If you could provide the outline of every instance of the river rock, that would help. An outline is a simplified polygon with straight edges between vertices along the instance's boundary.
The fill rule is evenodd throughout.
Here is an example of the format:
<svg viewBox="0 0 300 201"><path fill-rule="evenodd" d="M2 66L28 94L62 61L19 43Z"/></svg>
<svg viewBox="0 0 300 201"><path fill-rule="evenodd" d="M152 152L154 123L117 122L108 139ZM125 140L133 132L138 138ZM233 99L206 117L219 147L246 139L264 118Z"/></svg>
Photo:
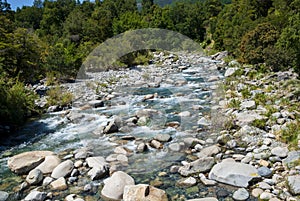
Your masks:
<svg viewBox="0 0 300 201"><path fill-rule="evenodd" d="M96 180L102 178L108 173L108 168L107 170L104 166L100 166L98 167L94 167L87 173L89 177L90 175L91 180Z"/></svg>
<svg viewBox="0 0 300 201"><path fill-rule="evenodd" d="M156 140L151 140L150 144L151 146L152 147L158 149L159 149L163 148L163 144Z"/></svg>
<svg viewBox="0 0 300 201"><path fill-rule="evenodd" d="M197 123L198 125L203 126L208 126L212 124L204 117L203 117L199 119Z"/></svg>
<svg viewBox="0 0 300 201"><path fill-rule="evenodd" d="M42 187L43 186L48 186L50 183L54 181L54 179L50 177L45 177L43 181Z"/></svg>
<svg viewBox="0 0 300 201"><path fill-rule="evenodd" d="M276 147L272 149L271 152L272 154L281 158L283 158L287 157L289 151L287 147Z"/></svg>
<svg viewBox="0 0 300 201"><path fill-rule="evenodd" d="M46 156L44 161L38 166L34 169L39 169L43 174L47 174L52 173L52 172L56 166L58 166L61 162L61 161L57 156L53 155L49 156Z"/></svg>
<svg viewBox="0 0 300 201"><path fill-rule="evenodd" d="M256 104L255 101L251 100L247 101L245 101L241 103L240 108L243 109L255 109L256 108Z"/></svg>
<svg viewBox="0 0 300 201"><path fill-rule="evenodd" d="M218 201L218 199L213 197L207 197L205 198L200 198L185 200L188 201Z"/></svg>
<svg viewBox="0 0 300 201"><path fill-rule="evenodd" d="M283 159L282 161L286 166L290 168L291 167L292 167L294 163L298 160L300 160L300 151L291 151L290 153L289 151L287 158Z"/></svg>
<svg viewBox="0 0 300 201"><path fill-rule="evenodd" d="M24 200L27 201L44 201L46 199L47 195L47 193L45 192L41 192L33 190L34 191L32 191L26 196Z"/></svg>
<svg viewBox="0 0 300 201"><path fill-rule="evenodd" d="M179 186L189 187L194 186L197 182L195 178L193 177L187 177L189 178L184 178L179 180L177 183Z"/></svg>
<svg viewBox="0 0 300 201"><path fill-rule="evenodd" d="M205 175L201 173L200 172L199 177L201 182L206 186L213 186L217 184L217 182L216 181L207 179Z"/></svg>
<svg viewBox="0 0 300 201"><path fill-rule="evenodd" d="M126 201L138 201L136 200L143 201L149 200L154 201L168 201L167 195L165 191L146 184L140 184L138 185L126 185L124 189L124 193L123 200Z"/></svg>
<svg viewBox="0 0 300 201"><path fill-rule="evenodd" d="M53 188L51 189L58 190L66 190L68 187L66 183L66 181L64 177L61 177L51 183L50 186Z"/></svg>
<svg viewBox="0 0 300 201"><path fill-rule="evenodd" d="M85 200L81 198L77 195L75 194L71 194L67 196L66 196L64 200L65 201L83 201Z"/></svg>
<svg viewBox="0 0 300 201"><path fill-rule="evenodd" d="M93 168L96 167L96 168L103 167L106 169L108 169L109 165L104 158L100 156L95 156L97 157L88 157L86 160L87 163L89 167Z"/></svg>
<svg viewBox="0 0 300 201"><path fill-rule="evenodd" d="M228 77L234 74L238 68L228 68L225 72L224 76L227 77Z"/></svg>
<svg viewBox="0 0 300 201"><path fill-rule="evenodd" d="M8 160L8 166L10 170L17 174L25 174L36 167L44 161L46 156L54 155L54 153L50 151L32 151L28 152L25 152L14 156Z"/></svg>
<svg viewBox="0 0 300 201"><path fill-rule="evenodd" d="M147 150L147 148L146 144L142 142L143 143L138 144L137 148L137 152L140 153L141 153Z"/></svg>
<svg viewBox="0 0 300 201"><path fill-rule="evenodd" d="M70 174L72 171L74 167L74 165L72 161L71 160L67 160L61 163L56 167L55 168L52 173L51 176L52 177L56 179L61 178L59 177L64 177Z"/></svg>
<svg viewBox="0 0 300 201"><path fill-rule="evenodd" d="M259 178L258 172L256 168L251 165L242 163L234 162L222 162L217 164L211 169L211 170L209 174L209 179L212 179L223 183L228 184L239 187L247 187L252 179Z"/></svg>
<svg viewBox="0 0 300 201"><path fill-rule="evenodd" d="M171 140L171 136L168 134L157 134L154 138L154 139L159 141L162 142L167 142Z"/></svg>
<svg viewBox="0 0 300 201"><path fill-rule="evenodd" d="M30 171L26 178L26 183L27 181L30 185L34 185L40 183L43 179L43 172L42 174L41 170L37 169L34 169Z"/></svg>
<svg viewBox="0 0 300 201"><path fill-rule="evenodd" d="M4 191L1 191L0 189L0 201L6 201L8 198L9 197L9 193L8 193Z"/></svg>
<svg viewBox="0 0 300 201"><path fill-rule="evenodd" d="M100 100L91 100L93 101L89 101L88 103L91 107L96 108L100 107L104 107L104 102Z"/></svg>
<svg viewBox="0 0 300 201"><path fill-rule="evenodd" d="M200 158L212 156L218 154L221 150L221 148L216 145L213 145L202 149L198 154L197 152L197 157Z"/></svg>
<svg viewBox="0 0 300 201"><path fill-rule="evenodd" d="M249 194L247 190L244 188L239 188L238 190L233 193L233 199L236 200L240 201L247 200L249 198Z"/></svg>
<svg viewBox="0 0 300 201"><path fill-rule="evenodd" d="M272 175L272 170L271 170L267 167L263 166L257 169L258 170L258 174L263 177L271 177Z"/></svg>
<svg viewBox="0 0 300 201"><path fill-rule="evenodd" d="M214 158L212 157L208 157L204 158L201 158L190 163L184 166L179 168L178 172L183 176L188 176L196 173L200 173L209 171L215 163Z"/></svg>
<svg viewBox="0 0 300 201"><path fill-rule="evenodd" d="M174 152L178 152L182 150L184 147L184 143L180 142L182 143L175 143L169 144L168 148L172 151Z"/></svg>
<svg viewBox="0 0 300 201"><path fill-rule="evenodd" d="M105 134L109 134L111 133L118 132L118 128L119 129L115 122L116 121L111 121L109 122L108 122L103 131Z"/></svg>
<svg viewBox="0 0 300 201"><path fill-rule="evenodd" d="M264 118L259 114L254 111L244 111L242 112L236 113L235 116L236 114L237 124L239 126L243 126L251 123L255 120L260 120Z"/></svg>
<svg viewBox="0 0 300 201"><path fill-rule="evenodd" d="M264 192L262 193L261 193L259 198L261 199L259 200L269 200L274 197L275 197L275 195L269 192Z"/></svg>
<svg viewBox="0 0 300 201"><path fill-rule="evenodd" d="M116 171L118 172L114 172L111 177L105 180L104 181L104 186L101 192L102 198L105 200L120 200L123 198L123 194L125 186L128 185L135 185L134 179L130 176L124 172L120 171Z"/></svg>
<svg viewBox="0 0 300 201"><path fill-rule="evenodd" d="M300 195L300 175L292 175L294 176L289 176L288 179L287 179L290 190L293 195Z"/></svg>

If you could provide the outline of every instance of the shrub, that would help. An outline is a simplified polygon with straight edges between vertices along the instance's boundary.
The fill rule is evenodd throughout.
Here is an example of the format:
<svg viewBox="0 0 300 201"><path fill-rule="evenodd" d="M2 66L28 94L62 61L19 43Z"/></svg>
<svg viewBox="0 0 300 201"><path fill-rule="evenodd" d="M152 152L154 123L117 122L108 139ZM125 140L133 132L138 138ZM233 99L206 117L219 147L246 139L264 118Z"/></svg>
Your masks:
<svg viewBox="0 0 300 201"><path fill-rule="evenodd" d="M64 92L62 88L58 86L56 86L52 88L47 92L48 99L47 97L47 102L49 106L54 105L62 106L63 107L67 106L72 103L73 95L69 92Z"/></svg>
<svg viewBox="0 0 300 201"><path fill-rule="evenodd" d="M298 140L300 140L299 135L300 137L300 122L298 119L298 121L290 123L287 124L286 127L281 130L280 136L280 140L284 142L285 143L290 144L288 145L292 148L296 148L298 145Z"/></svg>
<svg viewBox="0 0 300 201"><path fill-rule="evenodd" d="M37 95L32 91L26 88L23 83L18 81L19 80L7 79L0 76L0 97L1 95L0 104L0 121L7 124L16 125L20 125L24 123L26 119L34 113L39 112L35 105L35 99L37 99Z"/></svg>

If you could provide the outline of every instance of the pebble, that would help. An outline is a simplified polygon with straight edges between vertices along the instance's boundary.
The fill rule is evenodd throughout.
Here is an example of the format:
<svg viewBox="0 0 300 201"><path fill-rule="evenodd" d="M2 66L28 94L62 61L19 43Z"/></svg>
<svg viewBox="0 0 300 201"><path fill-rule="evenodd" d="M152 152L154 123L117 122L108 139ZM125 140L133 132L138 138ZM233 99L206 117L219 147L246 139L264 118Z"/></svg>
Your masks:
<svg viewBox="0 0 300 201"><path fill-rule="evenodd" d="M247 190L244 188L239 188L238 190L233 193L233 199L236 200L240 201L247 200L249 198L249 194Z"/></svg>
<svg viewBox="0 0 300 201"><path fill-rule="evenodd" d="M251 193L253 197L257 197L256 198L260 196L264 191L262 189L258 188L254 188Z"/></svg>

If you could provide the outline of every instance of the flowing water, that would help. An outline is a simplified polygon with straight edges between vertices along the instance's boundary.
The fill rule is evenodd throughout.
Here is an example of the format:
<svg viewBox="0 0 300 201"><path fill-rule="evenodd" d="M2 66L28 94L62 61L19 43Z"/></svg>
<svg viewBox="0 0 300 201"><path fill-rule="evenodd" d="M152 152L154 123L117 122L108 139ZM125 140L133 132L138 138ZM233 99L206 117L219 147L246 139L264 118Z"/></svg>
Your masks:
<svg viewBox="0 0 300 201"><path fill-rule="evenodd" d="M105 102L105 107L81 110L76 104L81 100L74 101L74 107L69 112L76 114L79 118L72 122L67 117L66 111L57 112L45 114L39 119L31 121L12 137L1 141L2 156L0 160L0 190L11 192L22 182L22 178L11 173L7 166L9 156L26 151L37 150L48 150L56 152L62 157L74 150L85 147L93 151L94 155L106 157L113 153L114 147L122 145L133 152L129 157L129 164L120 168L135 179L136 183L149 183L167 191L169 197L176 201L182 194L187 198L193 198L209 196L216 196L216 189L221 190L223 186L209 188L199 184L192 188L175 187L175 183L180 178L180 174L172 174L168 171L172 165L180 165L181 160L188 160L185 150L177 152L168 150L168 145L177 142L182 142L185 137L197 137L204 140L215 137L210 130L203 129L196 122L203 116L209 115L214 93L211 89L215 89L217 82L208 82L208 78L215 75L222 78L221 74L216 70L215 61L206 60L209 62L194 62L188 69L181 71L164 72L159 87L148 87L144 85L137 85L132 81L126 84L120 84L114 88L116 96ZM137 111L145 108L159 110L158 114L150 119L146 126L133 126L130 131L124 133L120 132L106 135L97 135L94 131L101 126L105 126L116 115L124 120L134 116ZM172 141L165 143L163 149L156 149L152 148L148 151L143 153L136 153L136 141L148 142L158 133L165 133L172 136ZM73 84L68 84L72 89L81 88L86 85L84 80ZM180 128L165 127L167 122L180 121ZM144 95L157 93L157 97L149 100L144 100ZM79 195L99 197L99 193L90 194L81 192ZM134 136L136 140L121 140L122 136ZM87 179L77 184L82 187L91 180ZM184 111L189 111L191 115L183 116L178 114ZM69 188L68 193L77 192L73 188ZM101 185L103 181L95 181L95 185ZM194 110L193 106L201 106L199 110ZM93 77L89 82L95 81L96 72ZM127 71L129 78L132 73Z"/></svg>

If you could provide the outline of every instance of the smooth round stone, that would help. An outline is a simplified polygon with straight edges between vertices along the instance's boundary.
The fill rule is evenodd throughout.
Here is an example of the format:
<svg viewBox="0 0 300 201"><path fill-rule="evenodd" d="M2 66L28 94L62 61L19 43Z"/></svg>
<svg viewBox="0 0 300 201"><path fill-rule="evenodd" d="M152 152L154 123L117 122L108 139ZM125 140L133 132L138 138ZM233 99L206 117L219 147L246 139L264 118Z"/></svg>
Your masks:
<svg viewBox="0 0 300 201"><path fill-rule="evenodd" d="M269 200L274 197L275 197L274 194L268 192L264 192L260 195L260 199L263 200Z"/></svg>
<svg viewBox="0 0 300 201"><path fill-rule="evenodd" d="M268 169L270 168L263 166L259 168L258 169L258 174L263 177L268 177L272 176L272 170Z"/></svg>
<svg viewBox="0 0 300 201"><path fill-rule="evenodd" d="M239 188L238 190L233 193L233 199L236 200L240 201L247 200L249 196L249 195L248 191L244 188Z"/></svg>
<svg viewBox="0 0 300 201"><path fill-rule="evenodd" d="M253 189L251 193L253 197L257 197L256 198L260 196L264 191L263 190L259 188L254 188L256 189Z"/></svg>

